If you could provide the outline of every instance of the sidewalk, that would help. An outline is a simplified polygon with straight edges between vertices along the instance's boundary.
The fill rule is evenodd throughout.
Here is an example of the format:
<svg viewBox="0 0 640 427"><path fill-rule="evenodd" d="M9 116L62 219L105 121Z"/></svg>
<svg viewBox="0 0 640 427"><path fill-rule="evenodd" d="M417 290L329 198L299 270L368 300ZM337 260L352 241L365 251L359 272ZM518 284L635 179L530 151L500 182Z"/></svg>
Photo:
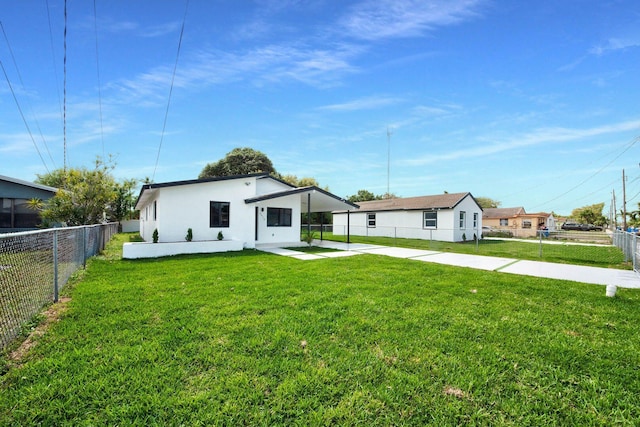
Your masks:
<svg viewBox="0 0 640 427"><path fill-rule="evenodd" d="M368 254L374 254L441 264L514 274L573 281L592 284L605 285L614 285L624 288L640 289L640 276L633 271L535 261L477 255L473 255L374 245L336 242L330 241L314 241L314 245L338 250L338 252L327 252L311 254L280 248L265 248L260 250L267 252L303 260L311 260Z"/></svg>

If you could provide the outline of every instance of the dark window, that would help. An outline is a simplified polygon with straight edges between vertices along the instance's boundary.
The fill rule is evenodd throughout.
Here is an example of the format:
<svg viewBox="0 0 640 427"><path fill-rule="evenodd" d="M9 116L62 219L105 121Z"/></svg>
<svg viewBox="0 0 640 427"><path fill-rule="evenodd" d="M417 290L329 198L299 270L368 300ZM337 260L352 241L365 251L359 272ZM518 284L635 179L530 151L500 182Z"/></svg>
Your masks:
<svg viewBox="0 0 640 427"><path fill-rule="evenodd" d="M5 228L12 228L12 199L4 198L0 198L0 227Z"/></svg>
<svg viewBox="0 0 640 427"><path fill-rule="evenodd" d="M500 221L500 226L508 226L508 219L506 218L501 218Z"/></svg>
<svg viewBox="0 0 640 427"><path fill-rule="evenodd" d="M267 210L267 226L278 227L291 227L292 223L292 209L288 208L273 208L269 207Z"/></svg>
<svg viewBox="0 0 640 427"><path fill-rule="evenodd" d="M462 229L466 228L466 212L464 211L460 211L459 216L459 225L460 229Z"/></svg>
<svg viewBox="0 0 640 427"><path fill-rule="evenodd" d="M210 201L210 228L219 227L229 227L230 219L230 202L224 202Z"/></svg>
<svg viewBox="0 0 640 427"><path fill-rule="evenodd" d="M367 216L367 227L374 228L376 227L376 214L374 213L368 213Z"/></svg>
<svg viewBox="0 0 640 427"><path fill-rule="evenodd" d="M41 222L40 217L38 212L29 207L29 199L0 198L0 228L36 228Z"/></svg>
<svg viewBox="0 0 640 427"><path fill-rule="evenodd" d="M154 201L153 208L153 220L156 221L157 219L157 201Z"/></svg>
<svg viewBox="0 0 640 427"><path fill-rule="evenodd" d="M425 211L424 213L423 211L424 221L424 227L427 228L437 228L437 211Z"/></svg>
<svg viewBox="0 0 640 427"><path fill-rule="evenodd" d="M14 206L14 227L19 228L35 228L40 222L40 220L38 212L29 207L29 201L26 199L15 199Z"/></svg>

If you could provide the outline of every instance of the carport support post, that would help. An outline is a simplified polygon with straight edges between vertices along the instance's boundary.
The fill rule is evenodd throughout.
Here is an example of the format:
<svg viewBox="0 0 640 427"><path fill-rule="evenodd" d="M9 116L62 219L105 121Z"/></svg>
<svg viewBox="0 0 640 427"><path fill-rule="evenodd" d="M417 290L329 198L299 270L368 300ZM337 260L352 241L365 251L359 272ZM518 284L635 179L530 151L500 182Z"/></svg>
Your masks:
<svg viewBox="0 0 640 427"><path fill-rule="evenodd" d="M322 242L323 238L323 229L324 225L323 222L324 216L324 212L321 212L320 215L320 239Z"/></svg>
<svg viewBox="0 0 640 427"><path fill-rule="evenodd" d="M307 202L308 206L307 215L308 213L307 220L307 232L310 239L311 233L311 193L307 193ZM308 243L311 244L311 242Z"/></svg>
<svg viewBox="0 0 640 427"><path fill-rule="evenodd" d="M349 245L350 241L350 210L347 210L347 242Z"/></svg>

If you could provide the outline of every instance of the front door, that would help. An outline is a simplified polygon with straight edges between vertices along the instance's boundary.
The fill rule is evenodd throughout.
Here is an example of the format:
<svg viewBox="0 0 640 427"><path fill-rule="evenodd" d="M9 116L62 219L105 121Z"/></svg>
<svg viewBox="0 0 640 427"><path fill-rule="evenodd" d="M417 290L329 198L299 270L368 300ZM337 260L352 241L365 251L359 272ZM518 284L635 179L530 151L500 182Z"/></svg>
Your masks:
<svg viewBox="0 0 640 427"><path fill-rule="evenodd" d="M257 207L255 207L255 240L257 243L258 239L259 219L259 208Z"/></svg>

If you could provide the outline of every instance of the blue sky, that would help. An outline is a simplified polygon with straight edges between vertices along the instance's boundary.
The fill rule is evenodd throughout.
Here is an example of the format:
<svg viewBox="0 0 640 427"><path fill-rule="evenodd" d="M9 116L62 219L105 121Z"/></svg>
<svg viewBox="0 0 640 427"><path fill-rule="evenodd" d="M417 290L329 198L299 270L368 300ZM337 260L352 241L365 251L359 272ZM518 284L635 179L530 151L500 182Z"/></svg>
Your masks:
<svg viewBox="0 0 640 427"><path fill-rule="evenodd" d="M628 208L636 208L640 197L640 7L639 1L542 0L534 2L493 0L367 0L346 2L333 0L192 0L188 3L178 0L100 1L67 0L66 120L67 166L90 166L97 155L115 155L117 178L153 178L155 182L195 179L206 163L218 160L235 147L248 146L266 153L280 173L313 177L342 197L364 189L380 194L387 192L388 177L391 192L402 197L464 191L500 201L503 207L524 206L528 212L551 211L566 215L576 207L605 201L608 214L613 189L622 200L622 170L626 169ZM3 2L0 18L5 34L0 34L0 57L5 71L0 76L0 174L32 181L39 174L63 166L63 54L64 4L62 0ZM184 32L175 74L172 78L184 16ZM174 84L165 124L172 79Z"/></svg>

